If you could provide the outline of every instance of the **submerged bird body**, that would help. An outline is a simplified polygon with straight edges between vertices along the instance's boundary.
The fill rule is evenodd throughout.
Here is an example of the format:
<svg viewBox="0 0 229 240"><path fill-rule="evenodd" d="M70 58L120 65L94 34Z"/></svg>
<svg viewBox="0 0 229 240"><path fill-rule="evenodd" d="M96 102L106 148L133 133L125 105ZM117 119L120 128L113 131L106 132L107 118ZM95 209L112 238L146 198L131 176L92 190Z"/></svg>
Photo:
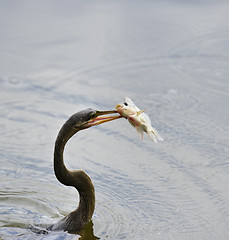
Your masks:
<svg viewBox="0 0 229 240"><path fill-rule="evenodd" d="M86 109L75 114L70 117L60 130L55 143L54 156L54 171L57 178L61 183L67 186L72 186L76 188L79 193L79 204L77 209L70 213L65 217L55 224L49 226L48 230L61 230L66 231L70 233L78 233L91 219L94 211L95 205L95 192L93 184L89 176L82 170L71 170L67 169L64 163L63 156L65 146L69 139L80 130L83 130L93 126L120 118L121 116L116 115L110 116L105 116L109 114L118 113L114 110L110 111L99 111L91 109Z"/></svg>
<svg viewBox="0 0 229 240"><path fill-rule="evenodd" d="M126 97L124 100L124 103L116 105L116 109L119 114L125 118L128 119L129 123L135 128L139 134L142 139L143 137L143 132L146 132L149 136L154 142L163 141L162 137L159 134L156 129L151 126L151 122L150 119L147 114L144 113L144 110L140 110L133 102L130 98Z"/></svg>

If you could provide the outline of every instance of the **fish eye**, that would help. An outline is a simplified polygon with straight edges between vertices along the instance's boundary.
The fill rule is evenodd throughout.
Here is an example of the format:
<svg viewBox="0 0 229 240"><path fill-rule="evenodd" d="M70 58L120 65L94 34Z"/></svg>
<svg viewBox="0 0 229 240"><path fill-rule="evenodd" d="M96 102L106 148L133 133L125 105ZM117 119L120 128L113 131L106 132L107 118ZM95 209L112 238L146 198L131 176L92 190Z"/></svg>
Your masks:
<svg viewBox="0 0 229 240"><path fill-rule="evenodd" d="M129 106L128 105L125 101L124 104L125 106Z"/></svg>

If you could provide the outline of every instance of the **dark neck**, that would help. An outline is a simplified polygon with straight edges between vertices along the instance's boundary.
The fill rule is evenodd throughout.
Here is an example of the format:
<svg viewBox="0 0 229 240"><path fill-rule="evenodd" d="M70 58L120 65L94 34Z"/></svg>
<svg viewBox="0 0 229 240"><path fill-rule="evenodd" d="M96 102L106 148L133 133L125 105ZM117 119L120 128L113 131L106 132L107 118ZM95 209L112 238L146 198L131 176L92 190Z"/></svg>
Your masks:
<svg viewBox="0 0 229 240"><path fill-rule="evenodd" d="M75 129L67 122L63 126L60 131L57 137L55 145L54 156L54 168L55 174L58 180L63 184L67 186L73 186L78 190L80 198L79 205L77 209L69 214L61 221L61 225L59 229L67 231L73 231L78 230L83 225L90 221L94 211L95 205L95 198L94 187L89 176L82 170L76 170L72 171L67 169L65 165L63 160L63 156L64 148L67 142L74 134L79 131Z"/></svg>

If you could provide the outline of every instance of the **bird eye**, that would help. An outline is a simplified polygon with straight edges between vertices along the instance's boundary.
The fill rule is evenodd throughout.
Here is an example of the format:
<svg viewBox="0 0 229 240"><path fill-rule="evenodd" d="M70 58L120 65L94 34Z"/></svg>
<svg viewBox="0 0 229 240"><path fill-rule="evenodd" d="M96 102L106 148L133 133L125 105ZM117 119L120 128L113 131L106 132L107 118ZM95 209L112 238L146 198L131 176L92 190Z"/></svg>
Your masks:
<svg viewBox="0 0 229 240"><path fill-rule="evenodd" d="M96 112L92 112L90 115L90 119L91 117L92 119L96 117L97 116Z"/></svg>
<svg viewBox="0 0 229 240"><path fill-rule="evenodd" d="M129 106L128 105L125 101L124 104L125 106Z"/></svg>

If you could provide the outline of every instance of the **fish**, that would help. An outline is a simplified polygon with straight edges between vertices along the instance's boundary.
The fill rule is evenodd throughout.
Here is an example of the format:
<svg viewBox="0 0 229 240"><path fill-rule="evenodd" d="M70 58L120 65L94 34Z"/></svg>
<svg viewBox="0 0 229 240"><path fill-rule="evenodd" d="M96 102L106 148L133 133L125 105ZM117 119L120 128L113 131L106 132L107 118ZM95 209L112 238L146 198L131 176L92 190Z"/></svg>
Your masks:
<svg viewBox="0 0 229 240"><path fill-rule="evenodd" d="M164 141L162 137L159 134L156 129L151 126L151 122L149 117L145 112L145 110L140 110L133 102L129 97L125 97L123 103L119 104L116 105L116 110L120 115L128 120L131 125L132 126L136 129L142 140L143 138L143 133L146 132L153 142Z"/></svg>

